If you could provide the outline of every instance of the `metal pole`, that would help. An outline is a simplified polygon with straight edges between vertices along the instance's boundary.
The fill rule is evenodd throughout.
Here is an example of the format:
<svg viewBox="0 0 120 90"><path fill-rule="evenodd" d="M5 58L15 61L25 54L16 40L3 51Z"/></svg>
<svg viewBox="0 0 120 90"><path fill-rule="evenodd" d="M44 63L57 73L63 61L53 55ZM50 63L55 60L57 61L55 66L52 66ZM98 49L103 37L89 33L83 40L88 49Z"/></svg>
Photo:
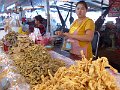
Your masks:
<svg viewBox="0 0 120 90"><path fill-rule="evenodd" d="M49 10L50 12L49 0L46 0L46 4L47 8L46 6L47 10L47 30L51 35L50 24L50 14Z"/></svg>

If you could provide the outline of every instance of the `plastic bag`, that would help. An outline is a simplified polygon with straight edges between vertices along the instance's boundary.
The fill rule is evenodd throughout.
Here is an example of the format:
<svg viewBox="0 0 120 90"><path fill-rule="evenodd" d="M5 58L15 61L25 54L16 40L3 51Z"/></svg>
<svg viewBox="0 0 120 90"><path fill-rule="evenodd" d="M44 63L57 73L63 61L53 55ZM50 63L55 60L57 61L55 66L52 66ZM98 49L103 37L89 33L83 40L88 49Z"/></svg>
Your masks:
<svg viewBox="0 0 120 90"><path fill-rule="evenodd" d="M51 44L51 40L53 40L48 36L39 36L39 34L36 38L36 44L40 44L44 46L49 45Z"/></svg>
<svg viewBox="0 0 120 90"><path fill-rule="evenodd" d="M10 83L10 88L9 86L8 90L30 90L30 86L26 83L24 76L23 78L20 74L12 73L14 72L9 72L8 76L6 77L8 78Z"/></svg>
<svg viewBox="0 0 120 90"><path fill-rule="evenodd" d="M71 49L71 43L69 39L64 38L63 44L61 50L63 50L70 51Z"/></svg>
<svg viewBox="0 0 120 90"><path fill-rule="evenodd" d="M40 30L38 28L34 28L34 32L32 32L36 35L35 36L41 35Z"/></svg>
<svg viewBox="0 0 120 90"><path fill-rule="evenodd" d="M120 87L120 73L116 73L108 67L106 67L106 71L111 74L111 75L115 77L117 86L118 86L119 89Z"/></svg>
<svg viewBox="0 0 120 90"><path fill-rule="evenodd" d="M36 45L37 44L40 44L44 46L45 44L44 38L45 37L41 36L38 35L35 40Z"/></svg>
<svg viewBox="0 0 120 90"><path fill-rule="evenodd" d="M9 82L8 78L4 77L6 78L3 78L0 82L0 90L8 90L9 86L10 86L10 82Z"/></svg>
<svg viewBox="0 0 120 90"><path fill-rule="evenodd" d="M25 32L29 30L29 25L25 24L26 25L22 25L22 30Z"/></svg>
<svg viewBox="0 0 120 90"><path fill-rule="evenodd" d="M7 89L8 90L30 90L30 86L28 84L24 83L21 84L13 86L12 87Z"/></svg>
<svg viewBox="0 0 120 90"><path fill-rule="evenodd" d="M36 37L34 33L33 33L29 34L30 41L31 39L35 44L35 39Z"/></svg>
<svg viewBox="0 0 120 90"><path fill-rule="evenodd" d="M24 32L22 28L23 27L19 27L18 32L20 34L27 34L27 32Z"/></svg>
<svg viewBox="0 0 120 90"><path fill-rule="evenodd" d="M30 90L30 87L26 82L24 78L24 77L19 74L17 73L19 73L17 68L14 66L12 66L13 62L14 61L10 60L6 54L2 52L0 52L0 90Z"/></svg>
<svg viewBox="0 0 120 90"><path fill-rule="evenodd" d="M19 28L20 27L11 27L12 31L18 32Z"/></svg>

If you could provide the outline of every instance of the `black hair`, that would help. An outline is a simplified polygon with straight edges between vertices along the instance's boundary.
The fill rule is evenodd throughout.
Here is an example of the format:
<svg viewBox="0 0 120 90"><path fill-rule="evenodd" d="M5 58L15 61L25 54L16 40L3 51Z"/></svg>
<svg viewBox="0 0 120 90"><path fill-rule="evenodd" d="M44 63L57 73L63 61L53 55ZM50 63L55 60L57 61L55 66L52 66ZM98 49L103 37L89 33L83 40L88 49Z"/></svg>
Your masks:
<svg viewBox="0 0 120 90"><path fill-rule="evenodd" d="M37 15L36 17L35 15L35 19L41 23L43 22L43 17L41 15Z"/></svg>
<svg viewBox="0 0 120 90"><path fill-rule="evenodd" d="M88 7L88 6L86 2L84 1L81 1L77 2L76 6L77 8L78 4L83 4L85 7L87 11Z"/></svg>

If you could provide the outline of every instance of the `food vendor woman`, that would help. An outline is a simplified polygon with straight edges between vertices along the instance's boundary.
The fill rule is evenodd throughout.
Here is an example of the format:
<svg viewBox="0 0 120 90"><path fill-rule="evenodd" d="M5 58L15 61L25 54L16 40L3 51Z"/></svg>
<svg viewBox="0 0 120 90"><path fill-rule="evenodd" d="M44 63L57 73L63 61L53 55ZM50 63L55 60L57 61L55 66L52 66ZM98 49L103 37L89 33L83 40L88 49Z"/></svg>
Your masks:
<svg viewBox="0 0 120 90"><path fill-rule="evenodd" d="M92 47L91 42L93 39L94 35L95 25L92 19L91 19L87 17L86 16L87 11L88 9L87 5L85 1L79 1L78 3L77 1L76 8L76 13L78 17L79 18L75 20L72 24L68 33L63 33L60 31L56 31L57 36L58 35L62 35L68 38L71 43L71 53L79 56L81 55L80 52L82 49L87 59L89 59L93 57L92 51Z"/></svg>

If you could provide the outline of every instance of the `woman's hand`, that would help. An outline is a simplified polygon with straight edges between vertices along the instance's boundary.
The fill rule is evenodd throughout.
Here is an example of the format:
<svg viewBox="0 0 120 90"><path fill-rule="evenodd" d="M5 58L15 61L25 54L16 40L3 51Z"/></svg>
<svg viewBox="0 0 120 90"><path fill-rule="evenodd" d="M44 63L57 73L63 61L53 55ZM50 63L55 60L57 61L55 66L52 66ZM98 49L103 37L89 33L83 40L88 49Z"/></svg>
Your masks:
<svg viewBox="0 0 120 90"><path fill-rule="evenodd" d="M65 36L69 38L71 37L71 34L67 33L63 33L60 31L56 31L55 34L61 36Z"/></svg>
<svg viewBox="0 0 120 90"><path fill-rule="evenodd" d="M63 33L64 36L69 37L70 37L70 34L68 33Z"/></svg>
<svg viewBox="0 0 120 90"><path fill-rule="evenodd" d="M55 34L59 36L62 36L63 35L62 31L56 31Z"/></svg>

